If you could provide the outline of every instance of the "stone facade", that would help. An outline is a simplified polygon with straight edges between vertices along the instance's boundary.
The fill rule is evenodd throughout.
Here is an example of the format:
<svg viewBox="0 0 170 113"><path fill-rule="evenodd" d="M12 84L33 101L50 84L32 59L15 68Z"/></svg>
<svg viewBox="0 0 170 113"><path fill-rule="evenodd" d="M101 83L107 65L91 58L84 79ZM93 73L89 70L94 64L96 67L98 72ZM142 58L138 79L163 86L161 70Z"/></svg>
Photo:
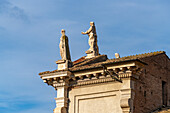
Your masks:
<svg viewBox="0 0 170 113"><path fill-rule="evenodd" d="M159 51L161 52L157 52L125 57L112 59L108 59L106 55L100 55L90 58L83 57L73 62L71 67L63 68L58 70L50 71L43 72L39 74L45 83L52 86L57 90L56 107L54 110L54 113L148 113L153 111L160 107L165 106L170 106L170 60L163 51Z"/></svg>

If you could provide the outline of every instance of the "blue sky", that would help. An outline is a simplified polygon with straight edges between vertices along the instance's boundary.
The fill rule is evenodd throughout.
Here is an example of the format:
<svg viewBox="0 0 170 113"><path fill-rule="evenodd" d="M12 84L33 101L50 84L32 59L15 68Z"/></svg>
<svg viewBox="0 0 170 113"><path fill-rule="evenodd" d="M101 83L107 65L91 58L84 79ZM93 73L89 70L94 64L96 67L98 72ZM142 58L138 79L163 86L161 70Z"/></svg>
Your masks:
<svg viewBox="0 0 170 113"><path fill-rule="evenodd" d="M85 55L85 51L89 48L88 43L88 37L81 34L81 31L86 31L89 27L89 21L95 21L98 37L98 43L101 54L107 54L109 58L113 58L116 51L122 56L162 50L166 51L167 55L170 56L170 20L169 22L170 14L170 0L112 0L86 0L82 1L76 0L0 0L0 63L1 61L0 69L1 73L0 86L0 113L52 113L52 111L55 107L55 103L54 99L56 96L56 91L51 87L43 83L43 81L39 78L38 73L43 71L56 69L55 61L60 60L59 49L59 39L61 35L60 33L61 29L65 29L69 40L71 55L73 61Z"/></svg>

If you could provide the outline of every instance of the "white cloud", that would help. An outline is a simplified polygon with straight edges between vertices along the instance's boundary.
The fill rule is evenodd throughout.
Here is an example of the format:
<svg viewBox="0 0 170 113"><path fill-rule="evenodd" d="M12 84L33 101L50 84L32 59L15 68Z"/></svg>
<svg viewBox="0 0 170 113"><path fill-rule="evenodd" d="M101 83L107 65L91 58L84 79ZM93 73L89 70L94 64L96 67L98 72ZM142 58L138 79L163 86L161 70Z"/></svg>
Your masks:
<svg viewBox="0 0 170 113"><path fill-rule="evenodd" d="M12 4L6 0L2 0L0 3L0 11L1 17L4 16L8 16L6 17L20 19L26 21L27 21L28 18L23 9L22 9L18 7L13 4Z"/></svg>

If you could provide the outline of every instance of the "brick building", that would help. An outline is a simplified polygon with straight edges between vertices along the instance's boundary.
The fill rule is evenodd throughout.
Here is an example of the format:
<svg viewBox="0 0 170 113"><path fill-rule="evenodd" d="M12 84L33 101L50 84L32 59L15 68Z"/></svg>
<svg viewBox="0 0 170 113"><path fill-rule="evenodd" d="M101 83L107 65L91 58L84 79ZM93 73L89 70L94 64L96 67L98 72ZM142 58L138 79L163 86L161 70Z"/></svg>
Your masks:
<svg viewBox="0 0 170 113"><path fill-rule="evenodd" d="M64 62L57 62L59 66L57 70L43 72L39 74L45 83L52 86L57 90L56 107L54 110L54 113L148 113L152 112L157 109L163 107L170 106L170 61L168 57L163 50L158 52L155 52L136 55L119 58L108 59L106 55L99 55L92 58L87 58L83 57L73 62L71 66L67 67L64 66Z"/></svg>

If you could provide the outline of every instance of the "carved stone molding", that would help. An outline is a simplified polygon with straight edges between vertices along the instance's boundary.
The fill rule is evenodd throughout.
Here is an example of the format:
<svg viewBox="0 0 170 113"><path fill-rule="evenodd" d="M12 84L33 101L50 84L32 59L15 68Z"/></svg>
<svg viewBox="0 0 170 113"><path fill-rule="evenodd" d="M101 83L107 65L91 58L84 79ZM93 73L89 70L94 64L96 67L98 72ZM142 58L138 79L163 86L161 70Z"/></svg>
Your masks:
<svg viewBox="0 0 170 113"><path fill-rule="evenodd" d="M125 90L121 90L121 96L120 105L122 109L122 112L125 113L132 113L130 107L130 105L131 101L130 103L131 99L131 89L127 89Z"/></svg>
<svg viewBox="0 0 170 113"><path fill-rule="evenodd" d="M134 89L129 88L131 89L127 89L121 90L121 96L120 105L122 109L122 112L125 113L133 113L133 104L135 93L133 90Z"/></svg>
<svg viewBox="0 0 170 113"><path fill-rule="evenodd" d="M54 112L52 113L67 113L67 108L65 107L58 107L53 110Z"/></svg>
<svg viewBox="0 0 170 113"><path fill-rule="evenodd" d="M141 69L137 66L134 65L136 64L130 64L126 65L103 65L103 68L100 68L92 70L87 70L74 72L69 70L63 70L55 71L54 73L50 73L42 74L40 75L44 82L54 87L57 91L56 106L55 110L54 108L54 113L67 113L68 105L68 90L69 86L71 88L78 86L83 86L88 85L105 83L112 82L120 82L120 84L122 87L120 90L121 93L120 106L122 109L123 113L133 113L133 98L135 94L133 91L132 83L130 82L132 77L133 78L138 79L138 77L137 73L140 73Z"/></svg>
<svg viewBox="0 0 170 113"><path fill-rule="evenodd" d="M70 86L77 86L88 85L93 84L104 83L114 81L116 81L110 77L109 78L99 79L94 80L90 80L78 82L75 83L75 82L70 83Z"/></svg>
<svg viewBox="0 0 170 113"><path fill-rule="evenodd" d="M91 74L78 76L77 79L74 79L70 78L73 79L69 82L69 86L78 86L87 85L94 84L103 83L117 81L114 79L109 75L101 74L97 73L92 75ZM127 72L125 73L121 72L118 74L118 78L127 78L132 76L132 73L131 72ZM62 84L55 84L55 86L59 86Z"/></svg>
<svg viewBox="0 0 170 113"><path fill-rule="evenodd" d="M92 84L103 83L108 82L115 81L114 78L116 77L118 79L124 78L128 78L132 76L133 77L137 79L139 77L135 74L134 73L139 70L139 68L135 66L130 66L128 67L123 67L117 68L119 67L114 68L110 68L108 69L109 73L104 72L103 70L95 72L91 72L86 74L85 72L83 75L83 73L77 76L76 74L75 76L73 71L72 73L69 71L57 72L53 74L49 74L45 75L42 76L43 81L49 85L50 85L56 88L59 87L61 87L65 85L65 81L66 83L69 79L70 85L68 86L76 86ZM133 76L132 74L133 72Z"/></svg>

